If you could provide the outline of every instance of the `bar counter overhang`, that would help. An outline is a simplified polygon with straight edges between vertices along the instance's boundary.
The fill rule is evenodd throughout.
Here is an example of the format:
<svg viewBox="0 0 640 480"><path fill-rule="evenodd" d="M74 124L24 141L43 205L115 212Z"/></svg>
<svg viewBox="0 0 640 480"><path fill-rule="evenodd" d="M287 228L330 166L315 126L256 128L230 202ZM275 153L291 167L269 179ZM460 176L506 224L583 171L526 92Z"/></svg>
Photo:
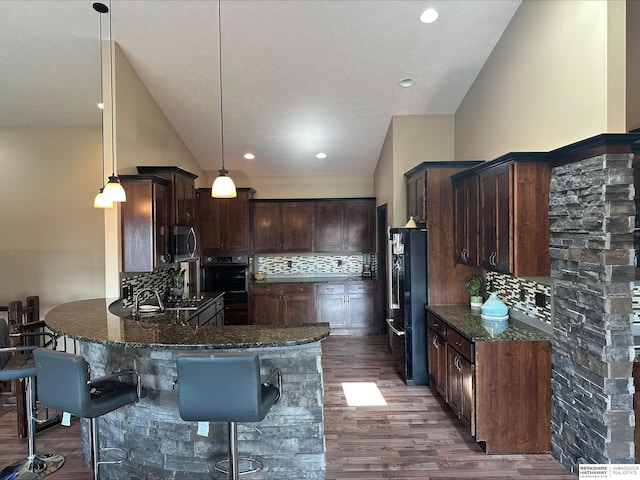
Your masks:
<svg viewBox="0 0 640 480"><path fill-rule="evenodd" d="M56 333L78 340L80 351L92 367L91 378L128 368L137 370L148 393L141 401L108 414L99 422L102 445L129 449L131 459L122 465L106 465L101 468L106 479L128 479L189 478L195 480L212 478L215 462L226 455L227 447L226 423L212 423L207 437L198 435L198 423L182 421L178 413L177 392L173 386L177 376L175 358L179 353L217 350L259 353L263 377L276 367L281 369L283 377L283 396L260 424L238 424L240 454L259 458L266 465L261 475L271 479L323 479L325 472L325 443L323 421L323 385L320 341L329 335L329 325L324 323L272 326L193 327L183 322L186 312L169 312L153 317L145 316L136 321L130 314L113 307L115 299L102 298L76 301L57 306L44 316L47 326ZM83 421L83 447L88 460L88 422Z"/></svg>

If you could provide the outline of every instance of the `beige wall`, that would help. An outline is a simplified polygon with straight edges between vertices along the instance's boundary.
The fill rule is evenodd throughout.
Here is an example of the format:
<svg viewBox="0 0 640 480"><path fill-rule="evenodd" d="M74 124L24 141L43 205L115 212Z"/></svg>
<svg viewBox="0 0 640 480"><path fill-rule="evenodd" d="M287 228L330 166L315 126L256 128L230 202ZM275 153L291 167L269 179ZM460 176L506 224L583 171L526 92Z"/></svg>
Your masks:
<svg viewBox="0 0 640 480"><path fill-rule="evenodd" d="M104 211L93 208L93 200L101 184L100 127L81 128L0 128L0 165L5 174L0 191L0 201L3 207L0 211L1 238L0 243L0 305L12 300L23 300L30 295L39 295L42 315L58 304L73 300L104 296Z"/></svg>
<svg viewBox="0 0 640 480"><path fill-rule="evenodd" d="M375 192L378 205L386 203L388 207L388 220L392 227L401 227L407 222L406 205L406 186L404 173L425 161L449 161L454 159L454 117L450 115L399 115L393 117L385 140L374 176Z"/></svg>
<svg viewBox="0 0 640 480"><path fill-rule="evenodd" d="M619 92L624 92L624 52L620 52L624 39L624 2L617 0L608 2L599 0L573 1L525 0L520 7L479 75L455 115L455 154L458 159L472 158L491 159L511 151L547 151L604 132L624 132L624 107Z"/></svg>

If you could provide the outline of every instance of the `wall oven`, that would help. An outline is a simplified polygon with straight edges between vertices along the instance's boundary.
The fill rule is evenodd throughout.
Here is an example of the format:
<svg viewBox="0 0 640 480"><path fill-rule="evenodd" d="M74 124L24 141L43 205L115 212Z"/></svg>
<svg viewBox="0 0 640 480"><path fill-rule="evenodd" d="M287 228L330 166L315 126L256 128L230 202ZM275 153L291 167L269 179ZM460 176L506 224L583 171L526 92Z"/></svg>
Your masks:
<svg viewBox="0 0 640 480"><path fill-rule="evenodd" d="M249 264L247 255L235 255L233 256L210 256L202 257L201 262L201 291L212 292L225 291L224 297L225 305L230 304L248 304Z"/></svg>

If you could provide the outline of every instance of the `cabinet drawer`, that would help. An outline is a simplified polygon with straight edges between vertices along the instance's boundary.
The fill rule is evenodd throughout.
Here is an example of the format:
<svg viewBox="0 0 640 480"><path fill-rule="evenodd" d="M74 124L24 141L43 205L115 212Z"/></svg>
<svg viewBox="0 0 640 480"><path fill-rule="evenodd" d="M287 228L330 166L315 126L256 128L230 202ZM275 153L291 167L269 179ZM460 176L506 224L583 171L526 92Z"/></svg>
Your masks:
<svg viewBox="0 0 640 480"><path fill-rule="evenodd" d="M345 294L345 284L317 284L316 289L316 294Z"/></svg>
<svg viewBox="0 0 640 480"><path fill-rule="evenodd" d="M313 294L314 290L313 284L296 284L294 285L288 285L284 286L284 295L293 294Z"/></svg>
<svg viewBox="0 0 640 480"><path fill-rule="evenodd" d="M216 299L216 303L215 312L217 313L223 310L224 308L224 299L223 297Z"/></svg>
<svg viewBox="0 0 640 480"><path fill-rule="evenodd" d="M444 339L447 339L447 332L448 328L446 323L430 312L427 312L427 322L428 326Z"/></svg>
<svg viewBox="0 0 640 480"><path fill-rule="evenodd" d="M284 292L284 285L255 285L250 287L250 295L282 295Z"/></svg>
<svg viewBox="0 0 640 480"><path fill-rule="evenodd" d="M375 284L371 283L357 282L348 282L347 287L348 293L367 293L372 294L370 293L375 293L377 289Z"/></svg>
<svg viewBox="0 0 640 480"><path fill-rule="evenodd" d="M450 345L472 363L474 363L473 344L472 342L465 338L456 331L452 329L448 333L448 344Z"/></svg>

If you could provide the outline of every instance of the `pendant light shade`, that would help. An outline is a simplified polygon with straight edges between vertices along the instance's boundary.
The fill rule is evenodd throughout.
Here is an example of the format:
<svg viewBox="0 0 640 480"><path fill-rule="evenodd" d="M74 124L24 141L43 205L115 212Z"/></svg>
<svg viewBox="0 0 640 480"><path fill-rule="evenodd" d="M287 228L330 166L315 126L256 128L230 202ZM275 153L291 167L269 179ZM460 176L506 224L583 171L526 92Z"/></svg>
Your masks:
<svg viewBox="0 0 640 480"><path fill-rule="evenodd" d="M111 143L111 157L112 175L108 177L108 182L100 192L103 195L112 202L126 202L126 194L115 171L115 138L114 134L115 124L114 119L115 115L114 106L114 80L113 57L112 23L111 14L111 9L102 3L98 2L92 4L94 9L101 14L109 12L109 39L110 91ZM100 49L101 97L101 103L103 103L103 84L102 80L103 76L102 63L102 36L100 31ZM102 111L103 155L104 155L104 108ZM96 203L94 200L94 207Z"/></svg>
<svg viewBox="0 0 640 480"><path fill-rule="evenodd" d="M214 181L212 187L212 197L221 198L234 198L237 194L235 185L233 181L227 174L227 170L221 169L219 171L219 175Z"/></svg>
<svg viewBox="0 0 640 480"><path fill-rule="evenodd" d="M219 175L214 181L211 190L212 197L219 198L233 198L237 196L235 184L231 178L227 175L228 173L224 166L224 128L223 105L222 69L222 56L221 33L221 0L218 0L218 33L219 55L219 78L220 100L220 117L221 157L222 167L219 171Z"/></svg>
<svg viewBox="0 0 640 480"><path fill-rule="evenodd" d="M93 203L94 208L113 208L113 203L110 198L107 197L104 193L104 187L102 187L99 191L94 200L94 205Z"/></svg>

